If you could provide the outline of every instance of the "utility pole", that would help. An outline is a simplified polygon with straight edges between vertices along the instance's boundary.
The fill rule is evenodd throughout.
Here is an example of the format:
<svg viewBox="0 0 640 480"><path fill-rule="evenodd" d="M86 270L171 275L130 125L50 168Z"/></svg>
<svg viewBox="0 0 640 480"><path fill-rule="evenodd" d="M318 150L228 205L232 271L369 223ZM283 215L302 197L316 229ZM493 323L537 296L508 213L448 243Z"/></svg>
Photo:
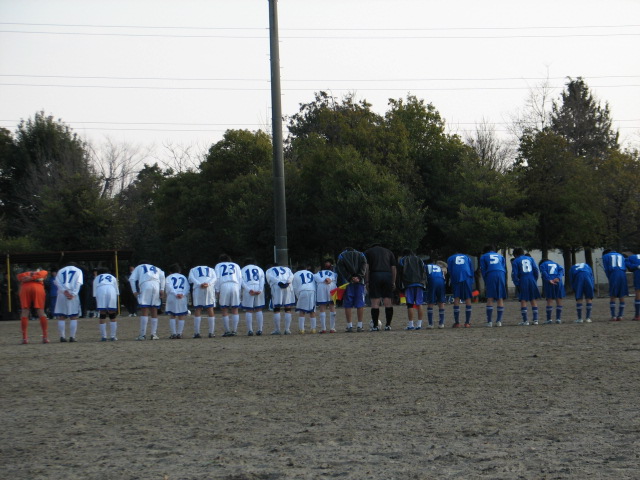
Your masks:
<svg viewBox="0 0 640 480"><path fill-rule="evenodd" d="M282 117L280 73L278 25L277 10L277 0L269 0L270 51L271 78L272 114L273 169L274 203L275 229L275 262L280 265L288 265L285 183L283 149Z"/></svg>

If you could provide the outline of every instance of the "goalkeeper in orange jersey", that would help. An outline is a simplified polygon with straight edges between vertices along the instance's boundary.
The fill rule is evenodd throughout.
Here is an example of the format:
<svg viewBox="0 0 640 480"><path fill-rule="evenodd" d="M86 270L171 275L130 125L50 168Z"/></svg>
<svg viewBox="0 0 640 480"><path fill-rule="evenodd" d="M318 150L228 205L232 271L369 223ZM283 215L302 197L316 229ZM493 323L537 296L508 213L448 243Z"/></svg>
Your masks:
<svg viewBox="0 0 640 480"><path fill-rule="evenodd" d="M40 321L42 332L42 343L49 343L48 336L48 320L44 311L46 296L44 286L44 281L48 274L45 270L38 269L34 271L26 271L17 275L17 278L20 283L20 287L19 294L21 306L21 316L22 344L28 344L28 323L30 315L30 309L34 308L37 312Z"/></svg>

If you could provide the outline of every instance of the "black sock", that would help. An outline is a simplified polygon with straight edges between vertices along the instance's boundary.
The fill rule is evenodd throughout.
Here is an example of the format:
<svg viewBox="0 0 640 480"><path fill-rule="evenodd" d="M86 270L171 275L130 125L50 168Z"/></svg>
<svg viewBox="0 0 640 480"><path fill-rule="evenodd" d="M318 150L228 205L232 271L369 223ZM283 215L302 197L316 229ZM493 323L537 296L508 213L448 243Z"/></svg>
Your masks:
<svg viewBox="0 0 640 480"><path fill-rule="evenodd" d="M391 325L394 310L393 307L385 307L386 325Z"/></svg>

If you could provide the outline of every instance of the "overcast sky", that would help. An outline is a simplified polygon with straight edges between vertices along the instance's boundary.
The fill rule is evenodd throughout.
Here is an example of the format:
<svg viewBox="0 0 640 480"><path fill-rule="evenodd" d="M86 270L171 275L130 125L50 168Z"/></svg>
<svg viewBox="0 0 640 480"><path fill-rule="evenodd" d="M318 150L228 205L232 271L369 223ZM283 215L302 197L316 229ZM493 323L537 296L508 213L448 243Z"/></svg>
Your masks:
<svg viewBox="0 0 640 480"><path fill-rule="evenodd" d="M567 77L583 76L599 100L608 103L624 143L640 146L640 0L540 0L531 2L508 0L282 0L278 1L283 114L296 114L301 103L311 102L315 91L325 90L340 98L349 91L372 104L375 111L385 113L389 98L404 98L409 92L433 104L453 131L462 134L484 119L496 125L496 131L504 131L511 115L523 107L529 91L548 78L557 98ZM62 120L83 136L99 144L107 135L116 141L142 145L163 143L208 145L219 140L227 128L270 130L269 3L263 0L0 0L0 126L14 130L18 122L41 110Z"/></svg>

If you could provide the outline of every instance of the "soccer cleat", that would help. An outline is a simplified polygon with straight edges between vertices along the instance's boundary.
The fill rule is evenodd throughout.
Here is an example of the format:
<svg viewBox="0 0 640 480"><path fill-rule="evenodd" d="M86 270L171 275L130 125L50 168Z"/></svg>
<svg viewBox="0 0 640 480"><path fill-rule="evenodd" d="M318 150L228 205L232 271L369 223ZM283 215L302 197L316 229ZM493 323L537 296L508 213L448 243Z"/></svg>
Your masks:
<svg viewBox="0 0 640 480"><path fill-rule="evenodd" d="M247 332L247 336L254 336L254 332L250 330Z"/></svg>
<svg viewBox="0 0 640 480"><path fill-rule="evenodd" d="M405 327L405 330L415 330L415 327L413 326L409 326Z"/></svg>
<svg viewBox="0 0 640 480"><path fill-rule="evenodd" d="M228 331L225 331L222 336L223 337L228 337L232 336L232 332Z"/></svg>
<svg viewBox="0 0 640 480"><path fill-rule="evenodd" d="M459 322L455 322L452 326L452 328L461 328L462 326Z"/></svg>
<svg viewBox="0 0 640 480"><path fill-rule="evenodd" d="M620 322L621 321L624 319L620 316L618 316L616 321Z"/></svg>
<svg viewBox="0 0 640 480"><path fill-rule="evenodd" d="M613 322L617 321L617 317L612 317L610 320L610 322Z"/></svg>
<svg viewBox="0 0 640 480"><path fill-rule="evenodd" d="M146 336L144 335L140 335L134 340L138 341L142 341L146 340Z"/></svg>
<svg viewBox="0 0 640 480"><path fill-rule="evenodd" d="M390 325L386 325L384 328L385 331L391 331L391 327Z"/></svg>
<svg viewBox="0 0 640 480"><path fill-rule="evenodd" d="M235 337L236 335L237 337L237 331L232 331L230 335L231 336Z"/></svg>
<svg viewBox="0 0 640 480"><path fill-rule="evenodd" d="M110 340L112 342L114 342L118 340L116 337L111 337Z"/></svg>
<svg viewBox="0 0 640 480"><path fill-rule="evenodd" d="M584 322L583 321L582 319L576 319L575 322L576 324L580 324Z"/></svg>
<svg viewBox="0 0 640 480"><path fill-rule="evenodd" d="M287 329L284 331L284 335L291 335L291 330Z"/></svg>
<svg viewBox="0 0 640 480"><path fill-rule="evenodd" d="M107 340L107 338L106 337L102 337L100 341L102 342L106 342Z"/></svg>
<svg viewBox="0 0 640 480"><path fill-rule="evenodd" d="M29 343L28 339L24 338L21 343L22 344L29 344Z"/></svg>
<svg viewBox="0 0 640 480"><path fill-rule="evenodd" d="M496 327L502 327L502 323L501 321L497 321L496 323Z"/></svg>
<svg viewBox="0 0 640 480"><path fill-rule="evenodd" d="M281 335L281 334L280 330L273 330L275 331L271 332L271 335Z"/></svg>
<svg viewBox="0 0 640 480"><path fill-rule="evenodd" d="M531 324L527 321L523 321L518 324L521 326L528 326Z"/></svg>
<svg viewBox="0 0 640 480"><path fill-rule="evenodd" d="M76 342L78 341L74 338L76 337L69 337L69 342L74 343L72 342Z"/></svg>
<svg viewBox="0 0 640 480"><path fill-rule="evenodd" d="M67 341L68 340L64 337L60 337L60 342L62 343L66 343Z"/></svg>
<svg viewBox="0 0 640 480"><path fill-rule="evenodd" d="M438 326L439 329L444 329L445 327L446 326L442 323L439 323Z"/></svg>
<svg viewBox="0 0 640 480"><path fill-rule="evenodd" d="M329 333L336 333L336 329L331 329L330 328Z"/></svg>
<svg viewBox="0 0 640 480"><path fill-rule="evenodd" d="M183 334L176 334L175 337L175 339L181 339L183 338L182 335Z"/></svg>
<svg viewBox="0 0 640 480"><path fill-rule="evenodd" d="M326 330L322 330L318 333L322 334L326 334L328 332Z"/></svg>
<svg viewBox="0 0 640 480"><path fill-rule="evenodd" d="M43 344L47 344L50 343L48 338L47 337L43 337L42 342Z"/></svg>
<svg viewBox="0 0 640 480"><path fill-rule="evenodd" d="M305 334L305 330L299 330L298 332L300 335L304 335Z"/></svg>
<svg viewBox="0 0 640 480"><path fill-rule="evenodd" d="M471 324L469 323L465 323L464 326L464 328L471 328ZM500 323L499 321L500 325L498 326L501 326L501 321Z"/></svg>
<svg viewBox="0 0 640 480"><path fill-rule="evenodd" d="M559 319L557 319L556 322L556 324L560 324L563 322Z"/></svg>
<svg viewBox="0 0 640 480"><path fill-rule="evenodd" d="M313 329L309 332L312 334L316 334L317 332L317 330L315 329Z"/></svg>
<svg viewBox="0 0 640 480"><path fill-rule="evenodd" d="M208 338L215 338L215 333L209 333L208 336Z"/></svg>
<svg viewBox="0 0 640 480"><path fill-rule="evenodd" d="M414 330L422 330L422 327L420 326L416 326ZM426 328L433 328L433 325L430 325Z"/></svg>
<svg viewBox="0 0 640 480"><path fill-rule="evenodd" d="M346 327L346 333L353 333L353 327Z"/></svg>
<svg viewBox="0 0 640 480"><path fill-rule="evenodd" d="M361 327L357 327L356 331L358 332L362 332L365 330Z"/></svg>
<svg viewBox="0 0 640 480"><path fill-rule="evenodd" d="M486 327L490 328L493 327L493 323L491 322L487 322L486 325Z"/></svg>
<svg viewBox="0 0 640 480"><path fill-rule="evenodd" d="M176 334L171 334L169 337L169 339L174 339L176 338Z"/></svg>
<svg viewBox="0 0 640 480"><path fill-rule="evenodd" d="M378 327L373 327L369 330L372 332L379 332L380 330L380 328Z"/></svg>
<svg viewBox="0 0 640 480"><path fill-rule="evenodd" d="M585 323L592 323L592 320L589 318L588 317L585 321Z"/></svg>
<svg viewBox="0 0 640 480"><path fill-rule="evenodd" d="M158 335L154 334L152 334L150 338L150 340L158 340L161 338Z"/></svg>
<svg viewBox="0 0 640 480"><path fill-rule="evenodd" d="M262 334L262 330L258 330L256 333L256 336L261 336Z"/></svg>
<svg viewBox="0 0 640 480"><path fill-rule="evenodd" d="M199 333L194 333L193 338L195 339L199 339L201 338L201 334Z"/></svg>
<svg viewBox="0 0 640 480"><path fill-rule="evenodd" d="M553 321L551 319L547 319L549 320L546 320L544 324L546 325L553 324Z"/></svg>
<svg viewBox="0 0 640 480"><path fill-rule="evenodd" d="M538 320L534 320L533 323L533 325L538 325L539 324Z"/></svg>

